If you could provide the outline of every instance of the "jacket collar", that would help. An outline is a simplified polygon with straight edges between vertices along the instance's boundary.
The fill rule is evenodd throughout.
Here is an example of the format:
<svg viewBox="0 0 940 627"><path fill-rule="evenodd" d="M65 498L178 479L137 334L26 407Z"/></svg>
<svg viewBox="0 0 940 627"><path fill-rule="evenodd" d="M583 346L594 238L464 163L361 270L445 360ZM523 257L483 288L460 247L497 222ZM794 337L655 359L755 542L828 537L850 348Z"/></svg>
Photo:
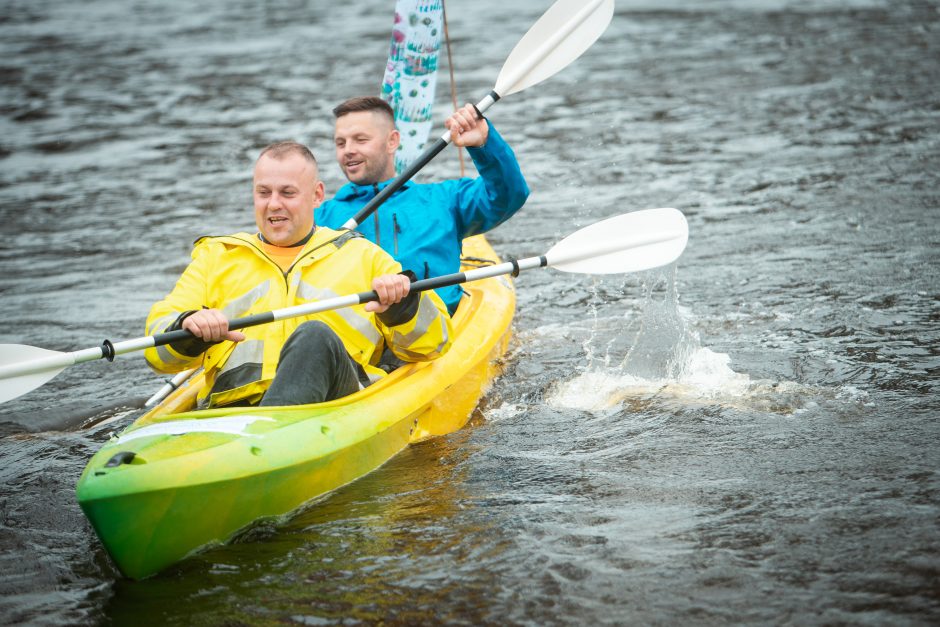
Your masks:
<svg viewBox="0 0 940 627"><path fill-rule="evenodd" d="M341 201L346 201L364 197L368 198L373 197L376 193L389 185L396 178L391 178L378 184L360 185L350 182L345 185L338 190L335 195L335 199ZM411 181L406 181L396 193L411 186Z"/></svg>
<svg viewBox="0 0 940 627"><path fill-rule="evenodd" d="M349 232L345 230L339 231L317 225L312 236L306 243L297 258L310 262L318 260L326 256L336 250L336 246L330 244L341 237L346 236ZM199 238L196 242L197 245L204 240L215 240L230 245L247 247L257 254L266 258L258 241L257 233L241 232L226 236L207 236Z"/></svg>

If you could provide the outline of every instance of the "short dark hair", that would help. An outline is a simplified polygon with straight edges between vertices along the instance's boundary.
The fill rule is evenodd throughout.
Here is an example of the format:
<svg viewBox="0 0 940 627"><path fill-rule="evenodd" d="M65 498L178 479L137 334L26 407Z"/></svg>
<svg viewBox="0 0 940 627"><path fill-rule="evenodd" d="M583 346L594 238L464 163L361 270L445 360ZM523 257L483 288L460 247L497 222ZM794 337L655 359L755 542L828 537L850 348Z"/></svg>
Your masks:
<svg viewBox="0 0 940 627"><path fill-rule="evenodd" d="M394 112L392 108L386 101L379 97L373 96L359 96L347 100L336 106L332 111L336 119L350 113L367 111L371 111L387 115L390 121L394 122Z"/></svg>
<svg viewBox="0 0 940 627"><path fill-rule="evenodd" d="M306 145L293 141L281 141L270 144L262 150L258 157L259 161L264 156L269 154L272 158L280 160L290 154L298 154L317 167L317 161L311 150Z"/></svg>

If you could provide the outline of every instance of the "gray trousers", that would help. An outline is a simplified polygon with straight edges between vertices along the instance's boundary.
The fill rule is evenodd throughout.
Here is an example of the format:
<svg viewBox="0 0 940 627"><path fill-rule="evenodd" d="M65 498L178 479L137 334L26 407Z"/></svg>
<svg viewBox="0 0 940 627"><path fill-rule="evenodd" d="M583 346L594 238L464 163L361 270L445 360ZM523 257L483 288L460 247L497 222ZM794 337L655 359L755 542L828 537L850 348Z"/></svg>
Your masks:
<svg viewBox="0 0 940 627"><path fill-rule="evenodd" d="M307 321L300 325L289 337L282 348L276 373L271 385L259 404L263 406L295 405L322 402L346 396L359 390L359 382L357 374L357 365L348 354L341 340L325 323L318 321Z"/></svg>

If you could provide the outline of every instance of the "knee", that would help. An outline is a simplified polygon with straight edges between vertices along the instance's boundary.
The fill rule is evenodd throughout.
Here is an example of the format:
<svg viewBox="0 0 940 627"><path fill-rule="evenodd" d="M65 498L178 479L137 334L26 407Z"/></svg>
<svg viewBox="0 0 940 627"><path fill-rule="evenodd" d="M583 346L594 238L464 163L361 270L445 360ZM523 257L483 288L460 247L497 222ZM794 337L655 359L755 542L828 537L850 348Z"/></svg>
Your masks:
<svg viewBox="0 0 940 627"><path fill-rule="evenodd" d="M306 321L297 327L289 339L289 341L298 342L306 347L311 348L317 347L333 351L340 350L345 351L345 347L340 339L337 335L328 325L321 321Z"/></svg>
<svg viewBox="0 0 940 627"><path fill-rule="evenodd" d="M300 324L295 330L292 335L296 335L299 337L327 337L331 335L335 336L335 333L324 322L316 320L311 321L306 321Z"/></svg>

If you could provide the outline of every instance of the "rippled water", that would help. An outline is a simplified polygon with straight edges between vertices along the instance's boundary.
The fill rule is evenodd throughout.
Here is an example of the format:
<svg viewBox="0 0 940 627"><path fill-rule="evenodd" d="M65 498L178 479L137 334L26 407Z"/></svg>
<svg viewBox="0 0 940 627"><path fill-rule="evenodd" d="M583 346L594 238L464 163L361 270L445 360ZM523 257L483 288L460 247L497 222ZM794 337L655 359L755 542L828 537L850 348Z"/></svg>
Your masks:
<svg viewBox="0 0 940 627"><path fill-rule="evenodd" d="M0 408L0 620L7 623L104 624L460 624L936 624L940 619L940 455L938 449L940 126L940 4L934 1L764 0L621 2L609 31L584 57L550 81L499 102L490 116L515 147L534 192L527 206L490 238L503 254L536 255L579 226L626 210L674 205L690 218L690 245L676 267L635 276L595 279L549 271L522 274L511 359L468 429L404 451L379 471L311 506L281 526L263 527L142 583L120 579L74 501L74 481L108 432L138 414L122 410L110 426L65 431L104 404L153 392L161 383L133 356L70 368L47 386ZM148 307L171 287L196 236L251 227L248 181L255 151L273 139L307 140L320 155L329 190L342 184L330 154L331 106L347 96L377 91L387 48L392 2L375 0L330 7L300 2L153 2L13 0L0 16L0 181L1 341L69 350L140 336ZM448 2L460 100L477 100L490 89L509 50L549 2ZM427 167L427 180L455 174L457 158L449 153Z"/></svg>

